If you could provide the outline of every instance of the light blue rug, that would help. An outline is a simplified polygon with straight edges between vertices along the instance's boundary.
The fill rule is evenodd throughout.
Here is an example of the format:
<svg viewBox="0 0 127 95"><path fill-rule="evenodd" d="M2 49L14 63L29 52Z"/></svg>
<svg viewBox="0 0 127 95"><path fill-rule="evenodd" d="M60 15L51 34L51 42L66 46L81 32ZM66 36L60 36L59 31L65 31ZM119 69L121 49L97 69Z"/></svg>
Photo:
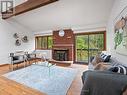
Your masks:
<svg viewBox="0 0 127 95"><path fill-rule="evenodd" d="M31 65L31 66L18 70L8 73L2 76L8 77L7 78L15 81L19 83L23 84L27 86L35 89L45 93L48 95L66 95L67 92L70 86L76 75L77 71L77 70L70 68L61 67L55 66L51 67L51 71L49 76L49 69L47 67L36 65Z"/></svg>

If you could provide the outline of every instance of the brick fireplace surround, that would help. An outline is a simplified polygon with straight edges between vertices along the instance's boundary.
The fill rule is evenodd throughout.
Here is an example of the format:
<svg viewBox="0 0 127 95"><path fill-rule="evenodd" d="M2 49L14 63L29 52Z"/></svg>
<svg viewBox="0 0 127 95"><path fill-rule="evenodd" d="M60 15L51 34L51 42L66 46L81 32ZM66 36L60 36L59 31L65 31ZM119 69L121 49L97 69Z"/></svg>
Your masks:
<svg viewBox="0 0 127 95"><path fill-rule="evenodd" d="M64 30L65 34L63 37L59 36L59 31L53 31L53 42L52 55L53 59L59 61L70 61L74 61L74 54L75 56L74 51L74 35L72 30L70 29L66 30ZM60 57L59 55L61 54L57 54L57 57L56 55L56 51L67 51L66 54L61 55L61 57L63 56L67 57L66 56L68 57L64 59L61 59L59 60L58 55Z"/></svg>

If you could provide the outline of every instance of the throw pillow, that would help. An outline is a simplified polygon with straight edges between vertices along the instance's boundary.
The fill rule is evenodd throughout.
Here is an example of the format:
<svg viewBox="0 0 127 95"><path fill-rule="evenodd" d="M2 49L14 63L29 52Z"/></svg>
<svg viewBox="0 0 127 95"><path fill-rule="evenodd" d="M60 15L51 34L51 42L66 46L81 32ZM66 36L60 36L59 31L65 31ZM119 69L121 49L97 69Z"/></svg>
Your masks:
<svg viewBox="0 0 127 95"><path fill-rule="evenodd" d="M100 56L101 55L96 55L92 61L91 64L95 65L94 66L103 61Z"/></svg>
<svg viewBox="0 0 127 95"><path fill-rule="evenodd" d="M105 62L101 62L99 63L95 66L94 70L101 70L99 71L109 70L107 69L111 66L103 63Z"/></svg>
<svg viewBox="0 0 127 95"><path fill-rule="evenodd" d="M109 62L110 60L111 55L102 54L100 55L104 62Z"/></svg>
<svg viewBox="0 0 127 95"><path fill-rule="evenodd" d="M19 60L19 56L13 56L13 61L18 60Z"/></svg>
<svg viewBox="0 0 127 95"><path fill-rule="evenodd" d="M126 67L122 65L117 65L119 66L112 67L108 70L110 71L123 74L127 75L127 67Z"/></svg>
<svg viewBox="0 0 127 95"><path fill-rule="evenodd" d="M107 55L103 58L104 60L104 62L109 62L110 60L111 55Z"/></svg>
<svg viewBox="0 0 127 95"><path fill-rule="evenodd" d="M90 62L92 62L94 58L94 56L90 56Z"/></svg>
<svg viewBox="0 0 127 95"><path fill-rule="evenodd" d="M101 53L100 56L102 57L106 54L103 53Z"/></svg>

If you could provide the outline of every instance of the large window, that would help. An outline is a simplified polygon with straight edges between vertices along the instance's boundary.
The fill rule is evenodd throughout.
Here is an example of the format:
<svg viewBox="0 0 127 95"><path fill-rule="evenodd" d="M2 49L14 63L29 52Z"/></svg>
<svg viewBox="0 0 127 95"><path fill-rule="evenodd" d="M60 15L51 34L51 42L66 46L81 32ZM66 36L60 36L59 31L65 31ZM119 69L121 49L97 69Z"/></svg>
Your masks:
<svg viewBox="0 0 127 95"><path fill-rule="evenodd" d="M75 43L76 41L76 61L79 62L83 62L88 63L89 59L90 56L94 56L100 51L102 51L106 49L106 32L95 32L91 33L87 33L81 34L77 34L75 39L76 39Z"/></svg>
<svg viewBox="0 0 127 95"><path fill-rule="evenodd" d="M53 42L52 37L53 36L39 36L35 38L36 44L36 49L51 49L52 47Z"/></svg>

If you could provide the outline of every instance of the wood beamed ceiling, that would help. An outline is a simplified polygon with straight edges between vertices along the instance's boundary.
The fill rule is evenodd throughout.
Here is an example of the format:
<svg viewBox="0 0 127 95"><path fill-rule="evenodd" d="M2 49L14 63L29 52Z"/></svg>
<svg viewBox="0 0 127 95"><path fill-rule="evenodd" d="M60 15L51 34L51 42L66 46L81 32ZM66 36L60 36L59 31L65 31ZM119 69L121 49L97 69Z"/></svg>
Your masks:
<svg viewBox="0 0 127 95"><path fill-rule="evenodd" d="M2 17L3 19L7 19L14 16L27 12L40 7L47 5L54 2L58 1L60 0L29 0L25 2L19 5L18 5L15 7L9 10L14 10L14 12L10 14L9 14L6 12L2 12Z"/></svg>

